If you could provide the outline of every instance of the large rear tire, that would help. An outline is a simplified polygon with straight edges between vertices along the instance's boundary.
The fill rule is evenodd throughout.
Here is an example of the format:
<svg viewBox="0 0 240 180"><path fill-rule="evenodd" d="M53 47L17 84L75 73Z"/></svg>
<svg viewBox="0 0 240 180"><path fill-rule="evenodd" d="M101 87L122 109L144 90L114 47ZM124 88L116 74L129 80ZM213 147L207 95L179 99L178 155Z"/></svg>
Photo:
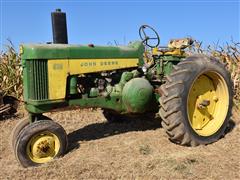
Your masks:
<svg viewBox="0 0 240 180"><path fill-rule="evenodd" d="M166 83L159 88L160 96L160 115L162 119L162 125L168 135L170 140L178 144L189 146L195 146L201 144L207 144L215 142L224 135L230 118L233 101L233 96L232 83L229 72L225 68L223 64L216 59L201 55L195 55L187 58L176 66L174 66L172 73L167 77Z"/></svg>

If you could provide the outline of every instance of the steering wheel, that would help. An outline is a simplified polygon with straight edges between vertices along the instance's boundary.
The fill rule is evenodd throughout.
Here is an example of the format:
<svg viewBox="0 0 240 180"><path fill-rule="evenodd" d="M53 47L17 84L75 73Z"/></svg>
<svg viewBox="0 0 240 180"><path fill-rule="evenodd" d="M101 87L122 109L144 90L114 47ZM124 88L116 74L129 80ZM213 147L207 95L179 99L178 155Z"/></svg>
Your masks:
<svg viewBox="0 0 240 180"><path fill-rule="evenodd" d="M139 29L139 35L143 43L147 46L151 48L153 48L157 47L160 43L160 38L156 30L150 26L148 25L142 25ZM145 31L146 29L150 29L154 34L154 36L153 37L149 37L146 33ZM149 40L156 40L156 43L151 44L150 45Z"/></svg>

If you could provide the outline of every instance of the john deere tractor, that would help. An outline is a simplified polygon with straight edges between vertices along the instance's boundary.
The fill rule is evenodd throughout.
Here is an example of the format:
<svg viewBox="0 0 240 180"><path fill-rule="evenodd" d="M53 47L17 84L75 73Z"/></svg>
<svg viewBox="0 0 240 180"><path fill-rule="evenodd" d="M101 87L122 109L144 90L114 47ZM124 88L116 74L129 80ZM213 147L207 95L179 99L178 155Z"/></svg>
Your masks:
<svg viewBox="0 0 240 180"><path fill-rule="evenodd" d="M162 119L161 123L170 140L177 144L187 146L196 146L202 144L207 144L215 142L225 134L231 113L233 92L230 76L224 65L217 59L203 55L196 55L188 56L184 49L192 45L192 40L188 38L175 40L171 40L166 47L159 47L160 39L158 33L151 27L147 25L141 26L139 30L141 41L130 42L128 46L119 46L69 45L67 39L66 14L58 10L52 13L53 37L53 43L43 44L20 45L20 51L22 59L24 88L24 96L25 108L29 113L29 117L19 122L12 133L12 145L17 159L23 167L34 166L48 162L55 158L64 155L67 149L67 136L63 127L42 114L50 111L61 110L68 107L77 107L82 108L95 107L102 108L106 119L110 121L119 121L127 115L135 115L139 117L149 113L158 113ZM147 33L151 32L151 36Z"/></svg>

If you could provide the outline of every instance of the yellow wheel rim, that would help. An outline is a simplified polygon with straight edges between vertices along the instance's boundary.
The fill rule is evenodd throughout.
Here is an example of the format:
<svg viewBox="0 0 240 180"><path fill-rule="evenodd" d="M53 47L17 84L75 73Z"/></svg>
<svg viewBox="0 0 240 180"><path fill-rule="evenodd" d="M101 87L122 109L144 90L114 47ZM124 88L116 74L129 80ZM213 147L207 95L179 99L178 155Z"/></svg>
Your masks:
<svg viewBox="0 0 240 180"><path fill-rule="evenodd" d="M193 83L192 87L190 89L187 102L187 109L188 117L190 124L192 128L198 135L203 136L210 136L217 132L221 127L225 121L228 110L229 102L229 96L227 84L221 75L215 72L207 72L197 77Z"/></svg>
<svg viewBox="0 0 240 180"><path fill-rule="evenodd" d="M60 142L57 136L54 134L50 132L41 132L41 133L34 135L30 140L27 145L27 154L28 156L33 162L38 163L44 163L48 162L54 158L58 153L60 149Z"/></svg>

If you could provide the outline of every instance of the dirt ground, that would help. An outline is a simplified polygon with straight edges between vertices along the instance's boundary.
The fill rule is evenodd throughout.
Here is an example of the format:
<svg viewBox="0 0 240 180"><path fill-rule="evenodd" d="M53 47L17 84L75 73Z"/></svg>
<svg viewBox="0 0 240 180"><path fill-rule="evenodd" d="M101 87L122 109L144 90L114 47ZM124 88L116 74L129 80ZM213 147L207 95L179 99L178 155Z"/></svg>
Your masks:
<svg viewBox="0 0 240 180"><path fill-rule="evenodd" d="M0 179L101 179L218 179L226 179L230 180L235 179L240 179L240 113L235 109L233 112L232 130L216 143L205 146L191 147L184 147L171 143L168 139L158 120L147 120L145 119L131 120L121 123L107 123L102 115L101 110L78 110L52 113L46 114L62 125L68 134L69 144L69 151L64 157L55 160L47 164L34 168L23 168L18 164L10 147L10 137L11 131L19 119L23 117L23 113L18 113L16 117L0 121Z"/></svg>

